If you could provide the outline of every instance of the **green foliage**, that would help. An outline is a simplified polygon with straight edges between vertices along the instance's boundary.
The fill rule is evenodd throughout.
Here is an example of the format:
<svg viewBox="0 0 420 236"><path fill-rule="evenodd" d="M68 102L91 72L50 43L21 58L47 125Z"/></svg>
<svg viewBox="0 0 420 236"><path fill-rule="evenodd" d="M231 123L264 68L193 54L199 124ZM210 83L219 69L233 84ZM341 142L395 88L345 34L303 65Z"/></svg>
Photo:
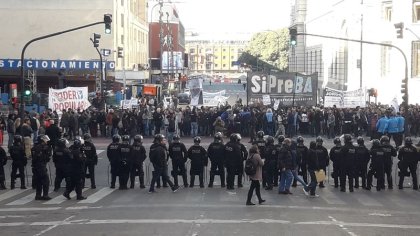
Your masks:
<svg viewBox="0 0 420 236"><path fill-rule="evenodd" d="M244 52L238 60L242 63L246 63L256 68L258 63L259 68L261 71L262 66L266 69L273 69L286 70L288 66L289 33L288 28L283 28L274 32L268 31L261 32L254 34L251 40L247 46Z"/></svg>

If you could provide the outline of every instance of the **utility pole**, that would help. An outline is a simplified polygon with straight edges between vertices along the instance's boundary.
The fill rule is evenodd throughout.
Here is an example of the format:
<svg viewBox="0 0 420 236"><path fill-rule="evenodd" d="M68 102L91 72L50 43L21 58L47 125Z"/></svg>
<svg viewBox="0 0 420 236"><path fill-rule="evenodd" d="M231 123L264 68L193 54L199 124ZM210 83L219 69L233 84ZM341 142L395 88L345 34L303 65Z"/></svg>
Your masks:
<svg viewBox="0 0 420 236"><path fill-rule="evenodd" d="M364 19L363 10L363 0L361 0L361 10L360 27L360 58L359 62L360 82L360 88L362 88L363 84L363 17Z"/></svg>

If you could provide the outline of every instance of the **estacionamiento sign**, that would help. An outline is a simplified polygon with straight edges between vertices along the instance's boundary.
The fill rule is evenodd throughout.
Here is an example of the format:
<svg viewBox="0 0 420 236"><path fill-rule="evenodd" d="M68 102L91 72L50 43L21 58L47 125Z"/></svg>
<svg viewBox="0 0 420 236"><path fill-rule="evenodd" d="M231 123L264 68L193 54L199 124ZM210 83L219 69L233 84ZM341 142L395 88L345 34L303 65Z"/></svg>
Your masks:
<svg viewBox="0 0 420 236"><path fill-rule="evenodd" d="M249 103L258 102L263 102L263 95L269 95L272 104L277 103L281 106L315 106L317 103L317 93L318 77L317 73L306 75L298 73L284 72L271 73L271 74L260 72L252 72L248 73L247 84L247 94Z"/></svg>
<svg viewBox="0 0 420 236"><path fill-rule="evenodd" d="M100 69L100 61L90 61L68 60L24 60L24 65L25 69L64 69L85 70L89 70ZM20 59L0 59L0 69L16 69L21 67L21 63ZM103 68L110 70L115 70L115 61L108 61L103 63Z"/></svg>

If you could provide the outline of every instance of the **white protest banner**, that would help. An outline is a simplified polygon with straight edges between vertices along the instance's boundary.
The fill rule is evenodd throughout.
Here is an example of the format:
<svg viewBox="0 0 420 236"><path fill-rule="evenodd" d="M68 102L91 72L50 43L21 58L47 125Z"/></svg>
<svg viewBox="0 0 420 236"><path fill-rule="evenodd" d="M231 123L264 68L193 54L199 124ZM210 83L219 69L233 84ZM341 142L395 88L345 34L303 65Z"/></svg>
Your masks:
<svg viewBox="0 0 420 236"><path fill-rule="evenodd" d="M325 91L324 103L324 107L333 107L334 105L338 108L354 108L358 106L361 107L365 107L366 105L365 94L365 89L363 88L351 91L345 91L337 90L329 88L326 88Z"/></svg>
<svg viewBox="0 0 420 236"><path fill-rule="evenodd" d="M132 109L133 107L137 107L138 105L138 99L134 98L133 98L129 100L121 100L121 104L120 104L123 110L124 109Z"/></svg>
<svg viewBox="0 0 420 236"><path fill-rule="evenodd" d="M271 100L270 95L263 95L262 97L263 101L263 105L271 105Z"/></svg>
<svg viewBox="0 0 420 236"><path fill-rule="evenodd" d="M203 75L199 74L201 75L192 75L188 76L188 88L190 89L191 97L190 105L195 106L196 106L203 103L202 98L202 91ZM201 96L201 100L200 98Z"/></svg>
<svg viewBox="0 0 420 236"><path fill-rule="evenodd" d="M215 93L204 92L203 90L203 106L218 106L225 103L225 102L229 97L225 97L226 91L227 90L223 90Z"/></svg>
<svg viewBox="0 0 420 236"><path fill-rule="evenodd" d="M279 99L275 99L274 108L273 106L274 110L276 110L277 111L279 107L280 103L280 100Z"/></svg>
<svg viewBox="0 0 420 236"><path fill-rule="evenodd" d="M54 111L61 111L65 109L71 108L71 109L75 110L79 109L84 110L91 106L91 105L88 99L88 87L67 87L63 89L55 89L49 88L49 102L48 107Z"/></svg>

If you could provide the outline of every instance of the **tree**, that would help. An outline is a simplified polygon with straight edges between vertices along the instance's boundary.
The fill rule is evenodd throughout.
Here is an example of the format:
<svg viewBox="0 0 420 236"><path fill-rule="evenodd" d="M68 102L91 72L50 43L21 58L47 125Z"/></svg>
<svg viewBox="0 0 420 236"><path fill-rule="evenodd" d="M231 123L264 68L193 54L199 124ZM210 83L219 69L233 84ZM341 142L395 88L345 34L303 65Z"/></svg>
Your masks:
<svg viewBox="0 0 420 236"><path fill-rule="evenodd" d="M256 68L258 63L259 69L273 69L286 70L288 66L289 32L287 28L283 28L274 32L268 31L261 32L254 34L249 43L245 49L244 53L240 56L239 61L242 63L246 63L251 65Z"/></svg>

